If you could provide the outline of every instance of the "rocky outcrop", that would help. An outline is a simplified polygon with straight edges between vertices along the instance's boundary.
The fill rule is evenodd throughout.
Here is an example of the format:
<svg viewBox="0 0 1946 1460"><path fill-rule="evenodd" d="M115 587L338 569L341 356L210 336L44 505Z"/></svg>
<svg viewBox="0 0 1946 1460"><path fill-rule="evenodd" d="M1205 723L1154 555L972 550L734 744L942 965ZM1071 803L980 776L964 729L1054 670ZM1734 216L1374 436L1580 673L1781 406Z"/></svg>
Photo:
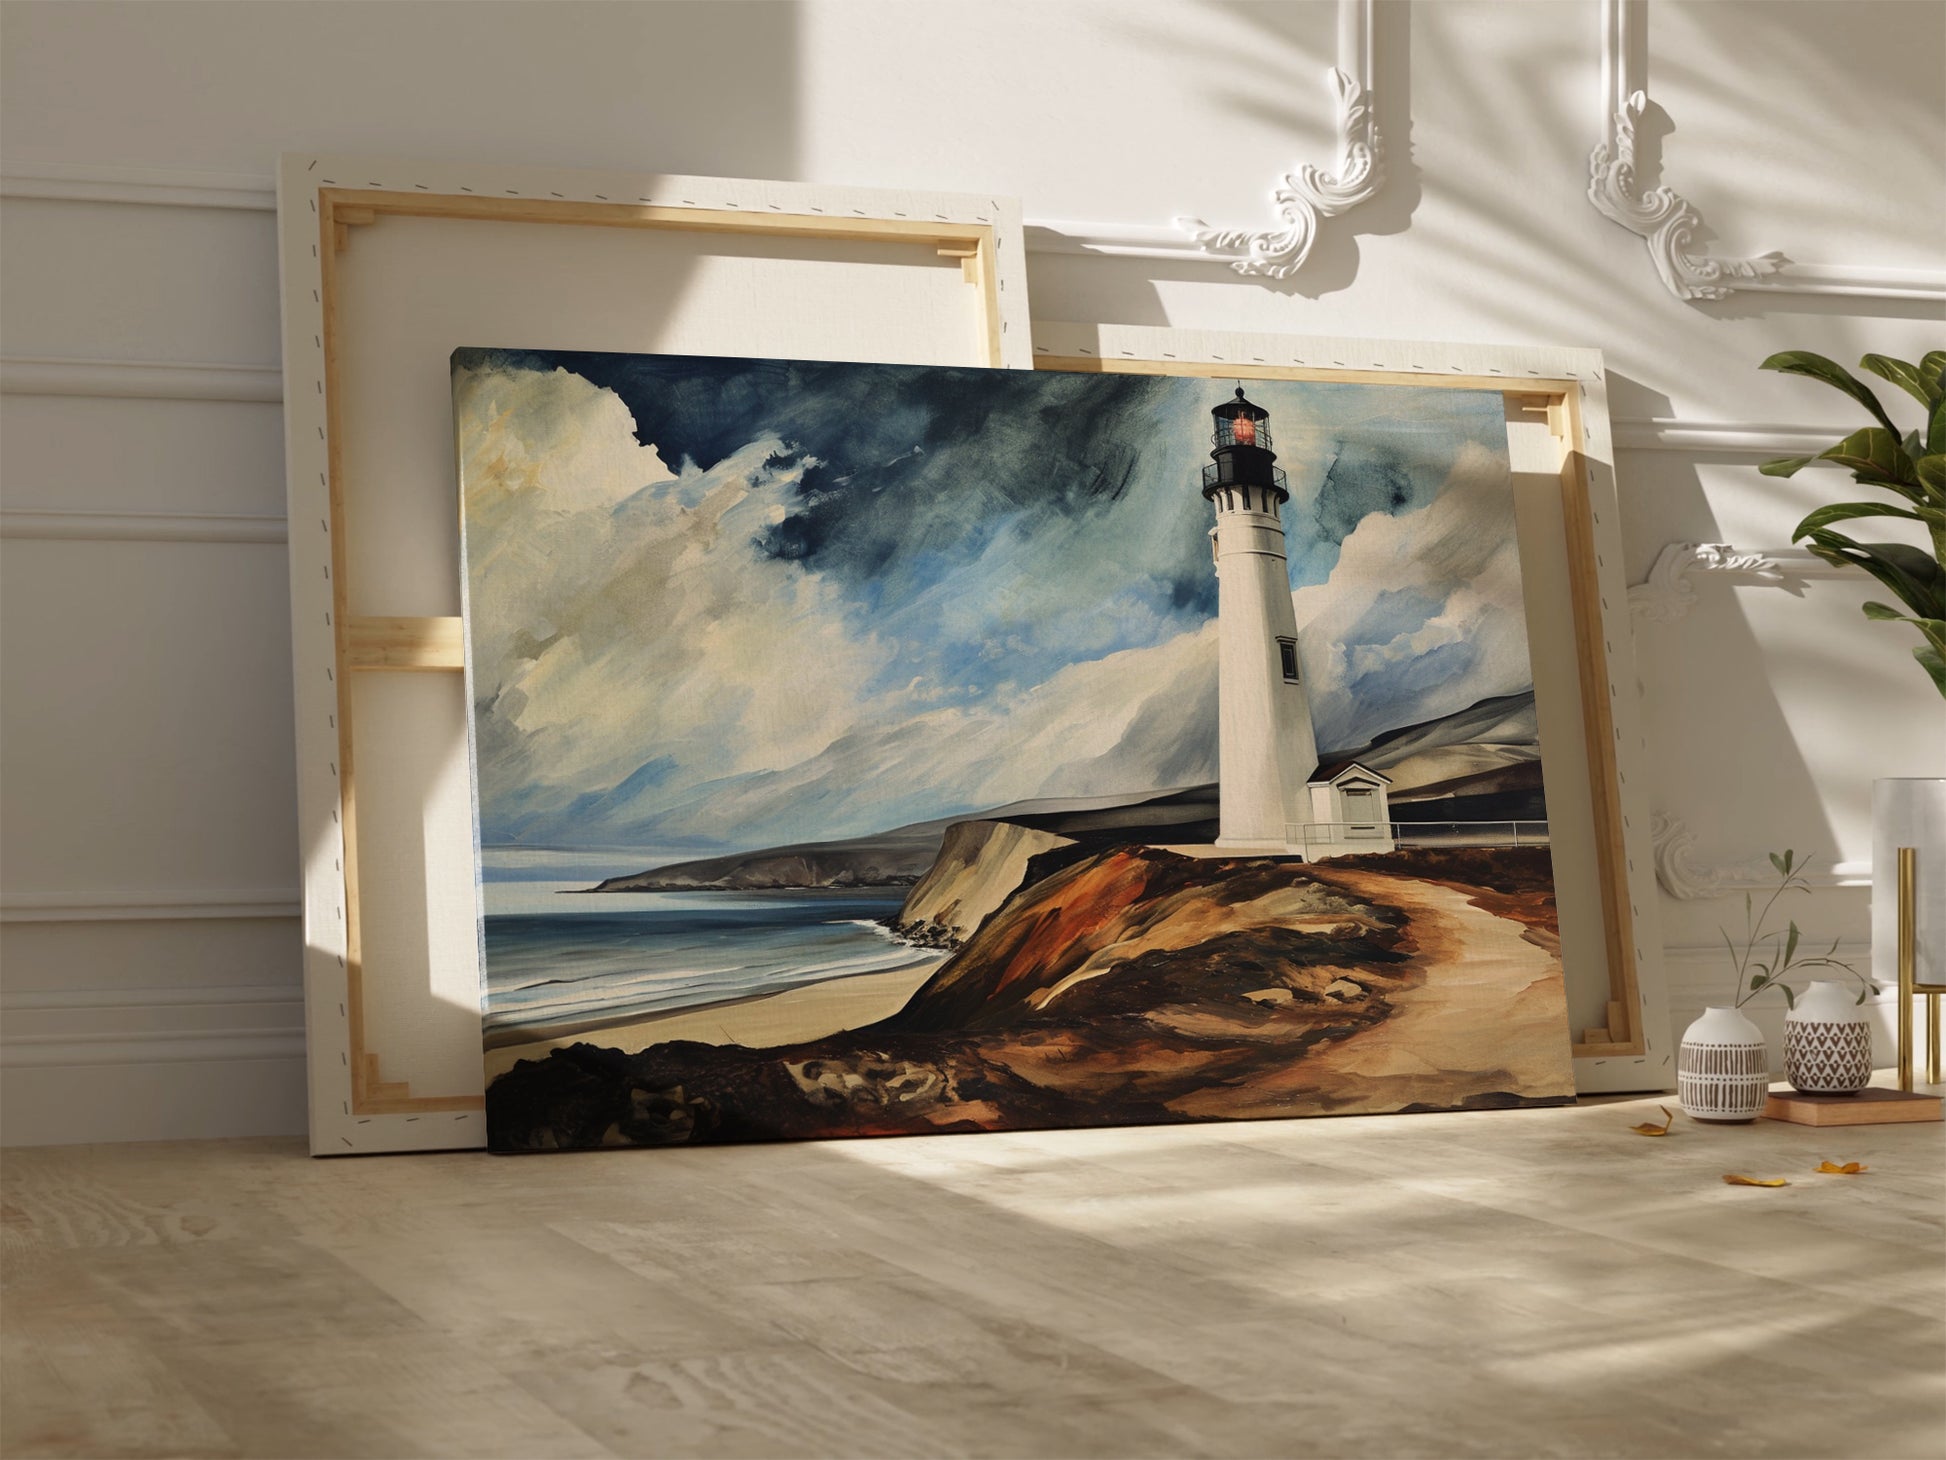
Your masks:
<svg viewBox="0 0 1946 1460"><path fill-rule="evenodd" d="M928 873L912 888L891 930L920 946L956 948L1027 881L1030 862L1049 852L1077 845L1072 839L1044 830L1001 821L977 820L957 823L948 829L939 853Z"/></svg>

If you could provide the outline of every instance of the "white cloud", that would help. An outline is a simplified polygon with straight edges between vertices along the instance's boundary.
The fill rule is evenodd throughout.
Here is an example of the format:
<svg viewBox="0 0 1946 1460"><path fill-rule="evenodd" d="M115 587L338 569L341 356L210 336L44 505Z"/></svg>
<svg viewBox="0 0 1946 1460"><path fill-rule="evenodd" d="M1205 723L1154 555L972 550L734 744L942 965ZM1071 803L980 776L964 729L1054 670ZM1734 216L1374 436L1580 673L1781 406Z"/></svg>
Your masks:
<svg viewBox="0 0 1946 1460"><path fill-rule="evenodd" d="M1300 589L1292 596L1320 745L1347 749L1386 729L1445 716L1488 697L1519 692L1532 685L1512 503L1504 460L1481 446L1463 446L1441 493L1427 506L1398 516L1368 515L1347 538L1327 583Z"/></svg>
<svg viewBox="0 0 1946 1460"><path fill-rule="evenodd" d="M672 476L654 452L633 442L631 417L615 396L566 373L489 371L462 380L458 394L468 529L471 633L483 804L495 811L529 814L560 810L581 793L614 787L646 763L669 758L662 782L672 790L705 778L798 763L853 728L863 711L857 691L891 659L868 628L860 633L839 594L817 575L753 552L747 545L788 501L804 462L782 469L765 465L780 443L755 442L709 470Z"/></svg>

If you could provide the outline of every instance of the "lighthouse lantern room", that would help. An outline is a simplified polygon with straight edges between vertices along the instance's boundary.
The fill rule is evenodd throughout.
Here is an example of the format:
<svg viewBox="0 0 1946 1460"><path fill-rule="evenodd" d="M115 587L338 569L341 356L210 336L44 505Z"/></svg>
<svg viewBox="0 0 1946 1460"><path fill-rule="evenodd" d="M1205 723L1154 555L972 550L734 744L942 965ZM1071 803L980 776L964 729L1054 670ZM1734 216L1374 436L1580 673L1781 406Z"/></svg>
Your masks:
<svg viewBox="0 0 1946 1460"><path fill-rule="evenodd" d="M1218 505L1273 512L1289 497L1285 472L1276 466L1268 412L1247 399L1239 385L1234 398L1213 408L1212 462L1203 469L1203 496L1215 502L1218 493L1237 494L1235 500Z"/></svg>

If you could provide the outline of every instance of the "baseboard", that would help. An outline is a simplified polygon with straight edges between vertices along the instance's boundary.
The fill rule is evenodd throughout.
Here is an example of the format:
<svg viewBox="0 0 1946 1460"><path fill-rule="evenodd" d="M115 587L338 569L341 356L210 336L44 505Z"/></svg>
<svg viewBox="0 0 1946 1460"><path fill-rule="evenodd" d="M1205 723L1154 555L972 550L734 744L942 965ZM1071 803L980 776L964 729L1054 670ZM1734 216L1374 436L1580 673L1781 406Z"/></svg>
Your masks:
<svg viewBox="0 0 1946 1460"><path fill-rule="evenodd" d="M269 1135L301 1137L306 1128L305 1068L301 1052L295 1056L238 1060L20 1066L0 1064L0 1145L19 1146L199 1139Z"/></svg>
<svg viewBox="0 0 1946 1460"><path fill-rule="evenodd" d="M182 1139L303 1133L306 1122L302 996L295 984L9 991L0 997L0 1145L29 1145Z"/></svg>

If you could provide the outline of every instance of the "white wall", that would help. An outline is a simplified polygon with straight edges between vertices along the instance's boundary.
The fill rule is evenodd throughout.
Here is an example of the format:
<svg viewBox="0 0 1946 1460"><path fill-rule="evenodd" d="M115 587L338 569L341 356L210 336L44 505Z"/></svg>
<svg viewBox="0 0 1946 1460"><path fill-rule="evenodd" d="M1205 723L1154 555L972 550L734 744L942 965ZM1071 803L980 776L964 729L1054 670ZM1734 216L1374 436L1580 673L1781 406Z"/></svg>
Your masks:
<svg viewBox="0 0 1946 1460"><path fill-rule="evenodd" d="M1032 219L1161 225L1177 214L1266 227L1268 188L1296 161L1329 162L1334 7L1308 3L655 4L13 3L0 12L0 144L11 193L0 212L0 428L0 639L5 1139L11 1142L301 1130L302 1087L273 216L262 208L273 158L288 148L1016 193ZM1031 255L1036 316L1212 328L1600 346L1611 363L1632 582L1675 540L1780 547L1803 509L1849 484L1826 473L1778 484L1754 473L1783 427L1851 427L1837 395L1754 369L1775 348L1916 356L1946 342L1937 303L1766 293L1684 304L1662 289L1640 241L1595 213L1582 194L1600 123L1600 13L1594 0L1388 0L1379 7L1377 79L1392 176L1381 196L1331 225L1297 278L1268 285L1202 262ZM1870 0L1770 4L1651 2L1646 60L1667 180L1696 203L1725 254L1779 249L1803 263L1940 270L1946 227L1946 116L1937 82L1946 7ZM1661 808L1685 820L1698 866L1739 866L1785 843L1849 866L1868 860L1871 777L1946 773L1946 718L1894 629L1857 618L1862 583L1816 580L1801 595L1704 577L1685 617L1642 626L1638 642ZM1679 1027L1724 979L1708 948L1730 901L1664 901ZM50 199L50 180L145 174L201 207ZM1838 885L1809 898L1798 921L1863 947L1866 891ZM74 359L247 367L224 372L61 368ZM1697 425L1740 428L1740 451Z"/></svg>

